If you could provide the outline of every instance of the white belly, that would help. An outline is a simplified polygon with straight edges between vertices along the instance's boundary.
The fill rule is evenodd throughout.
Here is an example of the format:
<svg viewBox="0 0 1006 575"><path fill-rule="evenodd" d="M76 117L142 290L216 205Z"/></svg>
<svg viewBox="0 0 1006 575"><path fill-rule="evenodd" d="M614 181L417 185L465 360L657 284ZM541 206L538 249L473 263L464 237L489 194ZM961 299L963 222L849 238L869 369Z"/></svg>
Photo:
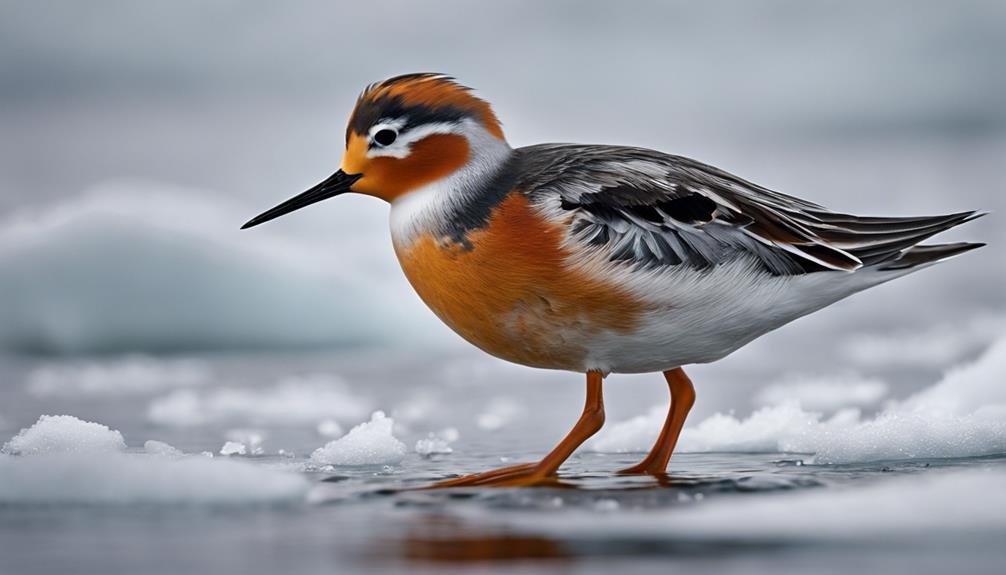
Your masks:
<svg viewBox="0 0 1006 575"><path fill-rule="evenodd" d="M668 370L682 365L711 362L722 358L762 335L798 318L818 310L863 289L902 275L863 270L854 273L834 271L792 276L772 276L743 261L721 265L705 272L670 267L662 271L638 271L621 275L621 283L649 302L651 307L638 328L630 333L605 332L589 341L586 368L618 373L643 373Z"/></svg>

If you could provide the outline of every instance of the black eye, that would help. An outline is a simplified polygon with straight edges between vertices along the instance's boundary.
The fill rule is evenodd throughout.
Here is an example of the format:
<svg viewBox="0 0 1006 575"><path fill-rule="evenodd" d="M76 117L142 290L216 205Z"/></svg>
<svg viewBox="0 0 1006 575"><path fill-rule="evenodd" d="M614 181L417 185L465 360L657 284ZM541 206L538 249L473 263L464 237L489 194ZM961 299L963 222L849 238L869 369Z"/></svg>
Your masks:
<svg viewBox="0 0 1006 575"><path fill-rule="evenodd" d="M373 139L375 142L382 146L388 146L395 142L397 136L397 132L391 129L382 129L374 134Z"/></svg>

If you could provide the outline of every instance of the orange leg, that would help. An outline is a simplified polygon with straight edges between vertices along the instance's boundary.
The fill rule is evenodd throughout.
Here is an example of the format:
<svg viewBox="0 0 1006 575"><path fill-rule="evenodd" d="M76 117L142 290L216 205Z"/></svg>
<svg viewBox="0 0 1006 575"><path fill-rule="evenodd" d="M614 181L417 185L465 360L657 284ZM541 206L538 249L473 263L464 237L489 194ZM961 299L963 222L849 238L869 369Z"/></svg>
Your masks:
<svg viewBox="0 0 1006 575"><path fill-rule="evenodd" d="M436 483L431 487L492 486L527 486L549 482L564 461L585 441L601 428L605 420L602 393L602 375L598 372L587 372L587 391L585 405L581 416L573 428L555 448L538 463L523 464L511 466L487 472L465 476Z"/></svg>
<svg viewBox="0 0 1006 575"><path fill-rule="evenodd" d="M649 454L638 464L618 472L622 474L638 474L659 475L664 473L686 418L695 400L695 392L691 381L680 367L663 373L670 388L671 400L669 412L659 436Z"/></svg>

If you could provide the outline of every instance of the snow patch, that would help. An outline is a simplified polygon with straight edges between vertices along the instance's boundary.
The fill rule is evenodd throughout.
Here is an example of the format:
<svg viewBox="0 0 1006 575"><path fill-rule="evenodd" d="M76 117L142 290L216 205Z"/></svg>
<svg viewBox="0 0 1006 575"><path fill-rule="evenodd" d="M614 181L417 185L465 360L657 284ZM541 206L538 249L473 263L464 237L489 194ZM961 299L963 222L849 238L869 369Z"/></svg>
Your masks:
<svg viewBox="0 0 1006 575"><path fill-rule="evenodd" d="M193 426L224 422L242 422L260 425L267 424L290 425L311 424L328 419L345 420L358 420L370 410L370 402L353 394L341 379L330 375L319 374L287 379L274 386L263 389L245 388L222 388L204 391L178 390L152 401L147 410L148 419L157 424L175 426Z"/></svg>
<svg viewBox="0 0 1006 575"><path fill-rule="evenodd" d="M242 443L233 441L226 441L219 451L221 455L229 456L234 455L246 455L247 451L246 445Z"/></svg>
<svg viewBox="0 0 1006 575"><path fill-rule="evenodd" d="M151 440L144 444L144 453L126 453L124 439L120 433L101 424L83 421L75 417L42 415L32 427L23 430L4 445L0 459L0 505L67 504L244 504L303 501L310 484L303 476L271 468L198 456L186 456L179 450L163 442Z"/></svg>
<svg viewBox="0 0 1006 575"><path fill-rule="evenodd" d="M372 414L370 421L362 423L351 429L348 434L317 449L311 454L311 462L320 465L363 466L366 465L394 465L400 463L406 455L406 446L391 434L395 422L381 411L377 411Z"/></svg>
<svg viewBox="0 0 1006 575"><path fill-rule="evenodd" d="M69 415L42 415L31 427L23 429L0 449L4 453L11 455L26 455L31 456L64 453L82 453L91 454L117 452L124 450L126 446L123 437L119 432L101 424L85 421Z"/></svg>
<svg viewBox="0 0 1006 575"><path fill-rule="evenodd" d="M815 454L813 462L824 464L900 459L964 457L1006 453L1006 388L1001 375L1006 371L1006 341L1005 337L995 343L975 363L950 370L940 382L900 402L893 402L874 418L864 418L857 408L844 408L827 418L822 412L805 410L795 399L759 409L746 418L739 418L732 414L717 414L683 430L678 446L681 452L732 451L755 452L794 452ZM601 433L591 445L592 449L603 452L643 452L652 445L666 415L666 408L655 407L647 414L618 423Z"/></svg>

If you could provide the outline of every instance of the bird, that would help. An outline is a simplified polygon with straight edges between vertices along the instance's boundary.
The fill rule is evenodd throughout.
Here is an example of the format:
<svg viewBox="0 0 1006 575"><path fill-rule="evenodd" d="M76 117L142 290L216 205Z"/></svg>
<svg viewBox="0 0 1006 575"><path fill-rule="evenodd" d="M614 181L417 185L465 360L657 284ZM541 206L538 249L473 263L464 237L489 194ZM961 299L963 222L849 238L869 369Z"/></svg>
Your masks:
<svg viewBox="0 0 1006 575"><path fill-rule="evenodd" d="M390 202L390 230L394 250L404 274L423 302L455 333L490 355L525 366L575 372L586 376L586 398L581 416L560 443L540 461L443 479L431 487L530 486L553 483L563 462L604 424L602 381L611 373L662 373L670 391L669 411L655 444L642 461L618 473L663 476L685 421L697 395L682 366L718 361L762 335L853 294L985 245L977 242L922 244L932 236L986 214L977 210L926 217L864 217L833 211L815 203L770 190L700 161L639 147L554 143L511 148L491 105L450 75L415 72L368 85L358 98L345 130L345 150L339 170L319 184L246 222L242 230L350 191Z"/></svg>

